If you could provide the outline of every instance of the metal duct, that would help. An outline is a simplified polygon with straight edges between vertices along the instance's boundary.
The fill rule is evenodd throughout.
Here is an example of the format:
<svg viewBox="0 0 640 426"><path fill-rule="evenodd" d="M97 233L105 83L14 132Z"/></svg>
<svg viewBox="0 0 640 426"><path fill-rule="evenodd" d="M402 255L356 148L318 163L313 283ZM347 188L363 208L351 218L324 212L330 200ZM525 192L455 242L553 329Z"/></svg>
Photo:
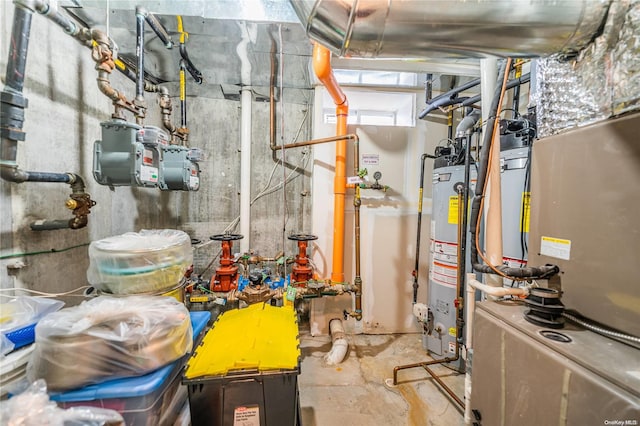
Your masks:
<svg viewBox="0 0 640 426"><path fill-rule="evenodd" d="M431 0L425 1L393 0L290 0L308 35L340 56L367 57L421 57L436 54L446 57L485 57L489 55L520 57L541 56L556 52L576 52L592 40L600 28L611 2L616 0L568 0L558 1L536 0Z"/></svg>

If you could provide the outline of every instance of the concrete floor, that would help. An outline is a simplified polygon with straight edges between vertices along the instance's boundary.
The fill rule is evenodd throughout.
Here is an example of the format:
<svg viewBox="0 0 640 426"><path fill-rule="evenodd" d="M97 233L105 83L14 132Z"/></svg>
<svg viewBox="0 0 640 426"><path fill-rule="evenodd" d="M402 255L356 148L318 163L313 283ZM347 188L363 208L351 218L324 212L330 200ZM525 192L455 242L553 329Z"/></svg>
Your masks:
<svg viewBox="0 0 640 426"><path fill-rule="evenodd" d="M399 386L392 388L385 386L385 379L391 379L394 366L425 361L430 359L422 347L421 335L417 334L391 335L349 335L350 348L344 362L337 366L327 366L322 358L331 348L330 336L313 337L301 329L301 347L302 355L301 374L299 379L302 426L367 425L408 425L412 426L437 425L447 426L463 424L463 416L454 404L421 367L399 372ZM463 397L464 377L442 366L437 366L433 369L459 397Z"/></svg>

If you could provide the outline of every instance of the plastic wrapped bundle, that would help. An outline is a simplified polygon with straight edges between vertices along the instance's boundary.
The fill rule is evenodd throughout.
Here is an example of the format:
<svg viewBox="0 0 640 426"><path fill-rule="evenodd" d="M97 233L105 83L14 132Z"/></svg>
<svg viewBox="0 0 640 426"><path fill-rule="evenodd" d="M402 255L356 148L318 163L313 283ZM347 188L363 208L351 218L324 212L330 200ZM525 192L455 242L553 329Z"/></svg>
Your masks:
<svg viewBox="0 0 640 426"><path fill-rule="evenodd" d="M193 261L193 257L190 237L185 232L177 230L143 230L138 233L132 232L92 242L89 248L90 265L87 274L88 281L97 289L103 292L122 295L133 294L157 294L176 287Z"/></svg>
<svg viewBox="0 0 640 426"><path fill-rule="evenodd" d="M27 376L30 381L45 379L50 389L56 391L68 390L114 378L136 376L150 372L180 358L192 349L192 331L188 312L184 305L172 298L134 296L123 298L101 296L73 307L49 315L39 322L36 328L36 348L27 367Z"/></svg>

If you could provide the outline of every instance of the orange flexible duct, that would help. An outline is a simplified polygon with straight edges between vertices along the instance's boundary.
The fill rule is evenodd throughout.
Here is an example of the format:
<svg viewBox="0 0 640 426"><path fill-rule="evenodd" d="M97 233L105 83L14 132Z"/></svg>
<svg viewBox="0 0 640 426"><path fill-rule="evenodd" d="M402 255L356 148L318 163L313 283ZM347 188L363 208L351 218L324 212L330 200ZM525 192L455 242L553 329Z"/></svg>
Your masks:
<svg viewBox="0 0 640 426"><path fill-rule="evenodd" d="M345 226L344 218L345 210L347 140L338 140L336 144L336 153L334 187L334 223L333 246L333 265L331 280L335 282L344 282L344 248ZM331 66L331 52L327 49L316 43L313 49L313 66L316 76L323 84L331 96L336 106L336 136L347 135L348 102L346 97L335 78Z"/></svg>

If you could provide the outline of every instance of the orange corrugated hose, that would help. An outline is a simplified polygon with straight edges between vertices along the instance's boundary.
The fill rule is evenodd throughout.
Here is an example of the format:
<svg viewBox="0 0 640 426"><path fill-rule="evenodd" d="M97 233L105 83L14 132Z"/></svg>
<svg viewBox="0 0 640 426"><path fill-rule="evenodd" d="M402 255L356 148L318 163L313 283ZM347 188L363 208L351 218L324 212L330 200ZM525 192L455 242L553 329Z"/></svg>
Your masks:
<svg viewBox="0 0 640 426"><path fill-rule="evenodd" d="M344 218L345 208L347 140L336 141L336 153L334 187L334 223L333 246L333 258L331 280L335 282L344 282L344 250L345 228ZM313 66L315 74L328 91L336 105L336 135L347 135L348 102L346 97L335 78L331 66L331 52L317 43L313 47Z"/></svg>

